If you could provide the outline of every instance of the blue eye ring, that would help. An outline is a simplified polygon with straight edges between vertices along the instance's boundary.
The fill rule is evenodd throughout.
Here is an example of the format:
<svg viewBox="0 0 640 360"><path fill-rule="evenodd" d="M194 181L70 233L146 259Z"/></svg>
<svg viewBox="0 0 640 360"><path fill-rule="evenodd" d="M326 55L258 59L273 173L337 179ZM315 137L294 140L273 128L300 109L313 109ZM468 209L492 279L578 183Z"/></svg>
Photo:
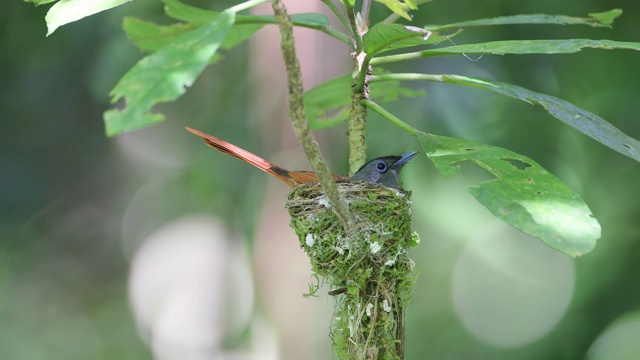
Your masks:
<svg viewBox="0 0 640 360"><path fill-rule="evenodd" d="M376 164L376 168L378 171L379 172L385 172L387 169L387 164L383 161L378 161Z"/></svg>

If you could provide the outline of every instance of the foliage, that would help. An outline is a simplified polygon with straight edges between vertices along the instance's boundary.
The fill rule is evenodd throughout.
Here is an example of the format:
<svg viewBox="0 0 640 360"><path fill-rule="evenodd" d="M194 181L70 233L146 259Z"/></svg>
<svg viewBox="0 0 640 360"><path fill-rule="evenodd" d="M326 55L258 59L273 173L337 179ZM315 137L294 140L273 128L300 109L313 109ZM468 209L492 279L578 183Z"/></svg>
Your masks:
<svg viewBox="0 0 640 360"><path fill-rule="evenodd" d="M462 86L479 88L489 90L519 99L524 101L541 105L546 108L561 120L573 127L580 127L580 117L576 118L576 114L585 114L587 119L583 124L585 130L591 130L589 136L616 150L632 158L637 154L635 140L620 132L609 123L598 119L597 115L589 113L567 102L559 102L557 98L547 95L541 94L513 85L482 79L468 77L459 75L425 74L408 74L420 81L429 81L450 83ZM430 49L424 52L397 54L398 50L384 56L373 57L367 62L374 67L373 76L369 78L372 98L375 102L368 102L367 106L377 111L376 104L384 105L379 94L381 90L377 90L375 86L379 85L379 89L389 90L400 86L403 74L392 74L388 79L382 79L386 74L381 72L381 65L395 61L412 60L406 55L410 54L416 58L431 56L476 54L480 56L494 54L505 54L516 53L520 54L537 53L564 53L577 51L576 47L566 48L563 44L570 44L570 41L562 40L556 43L561 47L546 46L552 44L549 40L529 40L539 42L534 46L521 46L526 42L491 42L483 44L466 44ZM578 301L586 304L589 299L588 312L596 311L605 317L609 318L617 312L609 310L609 313L603 313L599 307L604 307L609 298L616 298L625 303L624 299L632 298L623 293L615 293L624 291L622 286L618 286L619 282L610 281L619 273L620 277L624 276L623 272L629 268L624 268L624 257L631 253L629 246L621 246L613 240L608 248L603 247L600 255L596 254L585 259L581 262L582 268L598 269L580 277L583 279L588 278L591 288L586 290L582 289ZM453 34L443 35L449 30L455 30L463 28L468 32L472 32L474 27L481 26L490 26L512 24L534 24L585 25L593 27L610 27L614 19L622 13L618 10L596 14L589 14L589 17L578 17L542 14L507 16L496 18L458 22L442 25L428 25L423 28L430 31L433 35L449 36ZM132 41L137 42L144 52L152 52L159 51L163 46L175 42L182 33L192 31L210 21L206 16L200 18L201 22L196 21L197 16L189 17L192 22L174 17L180 21L168 26L149 23L143 20L129 18L131 29L126 30ZM626 166L628 165L623 159L614 164L619 165L611 177L624 175L624 179L608 181L603 187L600 194L595 196L606 200L611 207L608 212L599 209L604 214L603 221L607 217L621 219L626 217L634 218L628 214L635 214L634 208L623 200L633 199L618 187L629 179ZM227 32L219 48L208 62L220 59L221 50L225 50L225 42L232 37L235 28L243 25L247 27L254 26L259 28L267 24L273 24L275 19L268 17L252 17L248 15L236 14L236 21ZM450 162L442 156L451 145L463 140L461 139L447 139L451 142L440 141L433 146L427 146L422 142L426 152L436 161L438 169L442 169L446 176L455 173L458 163L454 164L453 171L449 166ZM316 29L325 33L345 43L350 43L349 37L330 28L322 20L327 18L320 15L310 15L322 21L297 23L296 25ZM620 48L638 49L636 43L611 42L607 40L600 41L576 39L584 44L588 43L593 44L595 48L606 49L609 42ZM571 140L565 147L575 147L576 157L576 162L580 162L584 165L586 158L592 158L596 151L583 153L583 149L579 149ZM609 257L610 264L616 264L603 272L601 265L592 265L597 261L605 260L601 256L607 250L611 254L620 254L621 258ZM346 118L333 121L323 122L322 115L318 115L317 128L338 126L342 120L346 122ZM581 313L579 322L581 329L580 333L586 333L586 337L595 336L597 326L592 326L587 331ZM140 36L136 39L133 27L147 25L151 30L148 37ZM624 230L611 226L609 236L614 240ZM606 297L599 296L600 300L595 301L594 290L600 291L613 290ZM585 341L592 341L583 339L581 344L574 346L570 352L574 355L578 352L583 351ZM433 136L439 138L443 137L422 132L408 132L419 138L424 137L429 138ZM230 41L231 46L236 46L252 34L250 29L247 36L239 36L237 42ZM325 113L317 110L323 110L322 105L306 109L310 112ZM490 200L504 200L497 196L499 190L495 193L489 193ZM135 121L130 127L126 124L118 131L126 131L136 127ZM176 5L172 8L180 7L180 3L167 1L167 11L171 8L171 4ZM491 51L485 53L483 47L487 44L494 46ZM602 166L603 161L594 160L592 166ZM515 168L525 166L518 162L510 162ZM589 249L592 245L586 238L583 245ZM566 82L566 88L576 88L572 82ZM560 245L562 251L571 252L571 248ZM581 78L590 78L592 74L586 71ZM41 4L55 1L56 0L32 1ZM321 97L327 94L319 90L315 95ZM598 98L606 100L606 94L597 94ZM404 129L403 124L395 118L394 122ZM598 237L600 232L592 231L590 235ZM347 84L343 93L350 93L350 89ZM601 171L605 172L612 169L613 165ZM404 58L394 58L395 55L404 55ZM385 116L390 119L391 114L387 111ZM527 160L521 160L525 164L532 164ZM186 82L176 82L182 87ZM393 14L388 21L393 22ZM584 204L580 204L577 208L583 208ZM594 194L589 194L590 198L594 198ZM157 43L153 43L156 37L158 39ZM624 221L619 219L617 225ZM591 268L588 262L592 259ZM60 5L67 1L59 1ZM632 270L626 274L634 274ZM460 154L454 154L457 159ZM439 156L444 160L439 162ZM500 162L495 157L493 161ZM530 94L537 94L533 98ZM547 45L541 42L547 41ZM595 123L590 119L596 119ZM502 156L496 153L496 157ZM586 171L583 165L582 171ZM572 334L578 333L572 330ZM383 85L389 84L388 88ZM156 98L162 100L161 96ZM524 170L530 169L526 166ZM351 74L345 77L350 78ZM587 104L586 99L583 105ZM352 32L347 29L347 33ZM145 40L150 42L145 44ZM513 52L504 51L506 49ZM432 78L427 80L427 76ZM635 232L635 228L630 230ZM550 103L551 107L547 108ZM191 7L187 8L196 9Z"/></svg>

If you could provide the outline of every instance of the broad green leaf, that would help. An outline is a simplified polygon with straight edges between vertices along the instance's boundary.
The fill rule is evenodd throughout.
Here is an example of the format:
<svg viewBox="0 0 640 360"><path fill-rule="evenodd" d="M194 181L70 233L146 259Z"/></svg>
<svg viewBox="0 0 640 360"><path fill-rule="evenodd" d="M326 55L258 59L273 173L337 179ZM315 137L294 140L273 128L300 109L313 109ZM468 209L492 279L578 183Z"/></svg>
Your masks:
<svg viewBox="0 0 640 360"><path fill-rule="evenodd" d="M547 245L570 256L580 256L591 251L600 237L601 231L600 225L580 196L571 190L558 179L535 162L527 157L505 149L467 140L421 133L417 135L423 149L442 175L449 177L456 175L460 169L460 162L467 161L479 166L491 173L496 179L480 183L469 188L470 193L496 216L502 219L512 226L543 241Z"/></svg>
<svg viewBox="0 0 640 360"><path fill-rule="evenodd" d="M373 56L379 53L395 49L439 43L457 35L457 33L447 36L443 36L431 31L416 27L393 24L378 23L371 28L363 37L364 49L368 55Z"/></svg>
<svg viewBox="0 0 640 360"><path fill-rule="evenodd" d="M209 21L217 16L218 12L203 9L184 4L176 0L162 0L166 6L165 11L167 15L177 20L183 21L197 27ZM297 26L303 26L311 28L321 28L325 26L329 26L330 22L326 16L315 13L304 13L302 14L295 14L291 15L292 23ZM249 25L250 24L278 24L274 16L238 15L236 15L236 25L243 24Z"/></svg>
<svg viewBox="0 0 640 360"><path fill-rule="evenodd" d="M493 18L473 20L443 25L435 25L425 26L428 30L439 31L447 29L483 26L505 25L524 24L544 24L567 25L586 25L594 27L611 27L613 20L622 14L622 10L618 9L614 9L606 12L589 14L590 17L585 18L579 17L573 17L562 15L533 14L497 17Z"/></svg>
<svg viewBox="0 0 640 360"><path fill-rule="evenodd" d="M58 27L73 22L102 11L110 9L123 4L131 0L61 0L50 8L45 18L47 23L48 31L47 36L51 35Z"/></svg>
<svg viewBox="0 0 640 360"><path fill-rule="evenodd" d="M136 44L137 47L144 51L151 52L158 50L167 44L175 42L178 38L188 32L194 30L194 27L188 24L180 23L164 26L138 19L129 17L123 18L123 28L126 33L129 40Z"/></svg>
<svg viewBox="0 0 640 360"><path fill-rule="evenodd" d="M441 75L443 82L474 87L495 92L534 104L541 105L553 116L577 130L610 148L637 161L640 161L640 141L630 137L602 118L561 99L548 95L536 92L514 85L455 75Z"/></svg>
<svg viewBox="0 0 640 360"><path fill-rule="evenodd" d="M243 42L247 40L256 32L264 27L264 24L234 24L221 44L221 48L226 50L230 49Z"/></svg>
<svg viewBox="0 0 640 360"><path fill-rule="evenodd" d="M626 42L606 40L578 39L568 39L566 40L511 40L461 45L422 51L420 53L421 57L447 55L464 54L468 55L477 54L491 54L495 55L516 54L543 54L572 53L577 52L585 48L610 49L619 49L640 50L640 43L634 42Z"/></svg>
<svg viewBox="0 0 640 360"><path fill-rule="evenodd" d="M347 120L349 114L351 102L351 84L352 80L350 75L345 75L330 80L314 87L304 93L304 100L305 114L313 130L317 130L335 126Z"/></svg>
<svg viewBox="0 0 640 360"><path fill-rule="evenodd" d="M141 50L150 52L158 50L163 46L173 42L182 35L194 29L194 25L179 23L165 26L129 17L125 17L123 21L123 28L127 34L128 38L138 46ZM223 49L229 49L246 40L265 25L259 24L234 24L225 37L220 47ZM214 59L220 58L215 54Z"/></svg>
<svg viewBox="0 0 640 360"><path fill-rule="evenodd" d="M235 13L231 11L224 11L207 24L203 25L199 28L184 34L175 41L140 60L118 83L111 93L113 103L124 97L126 101L125 108L120 110L109 110L104 114L107 135L112 136L119 133L150 125L161 121L165 118L160 114L152 114L151 109L155 104L174 100L183 94L204 69L208 62L218 49L222 41L234 22Z"/></svg>
<svg viewBox="0 0 640 360"><path fill-rule="evenodd" d="M350 75L345 75L330 80L319 85L307 91L304 95L304 103L306 116L313 130L319 130L336 126L348 119L351 103L351 88L352 80ZM396 100L401 96L412 97L425 95L424 91L419 91L399 86L399 82L385 82L384 85L380 84L376 84L371 87L370 92L372 97L384 102Z"/></svg>

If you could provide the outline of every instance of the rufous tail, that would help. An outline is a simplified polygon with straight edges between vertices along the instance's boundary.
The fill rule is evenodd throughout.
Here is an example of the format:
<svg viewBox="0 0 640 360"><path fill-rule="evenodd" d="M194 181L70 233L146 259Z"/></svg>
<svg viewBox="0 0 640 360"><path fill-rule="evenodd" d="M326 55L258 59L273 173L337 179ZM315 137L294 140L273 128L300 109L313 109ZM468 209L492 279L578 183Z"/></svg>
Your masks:
<svg viewBox="0 0 640 360"><path fill-rule="evenodd" d="M207 145L219 151L244 161L273 176L285 183L289 186L293 187L301 183L292 178L289 171L271 163L252 153L228 142L198 130L185 126L186 130L202 138Z"/></svg>

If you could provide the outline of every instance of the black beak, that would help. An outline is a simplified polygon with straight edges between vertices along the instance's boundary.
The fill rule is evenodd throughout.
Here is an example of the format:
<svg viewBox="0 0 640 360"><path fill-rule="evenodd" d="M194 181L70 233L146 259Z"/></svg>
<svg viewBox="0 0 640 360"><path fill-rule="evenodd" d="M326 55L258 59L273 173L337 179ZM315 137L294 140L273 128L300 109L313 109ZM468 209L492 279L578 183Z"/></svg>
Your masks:
<svg viewBox="0 0 640 360"><path fill-rule="evenodd" d="M419 153L415 151L412 152L408 152L400 156L400 159L393 164L391 168L397 169L401 168L404 165Z"/></svg>

